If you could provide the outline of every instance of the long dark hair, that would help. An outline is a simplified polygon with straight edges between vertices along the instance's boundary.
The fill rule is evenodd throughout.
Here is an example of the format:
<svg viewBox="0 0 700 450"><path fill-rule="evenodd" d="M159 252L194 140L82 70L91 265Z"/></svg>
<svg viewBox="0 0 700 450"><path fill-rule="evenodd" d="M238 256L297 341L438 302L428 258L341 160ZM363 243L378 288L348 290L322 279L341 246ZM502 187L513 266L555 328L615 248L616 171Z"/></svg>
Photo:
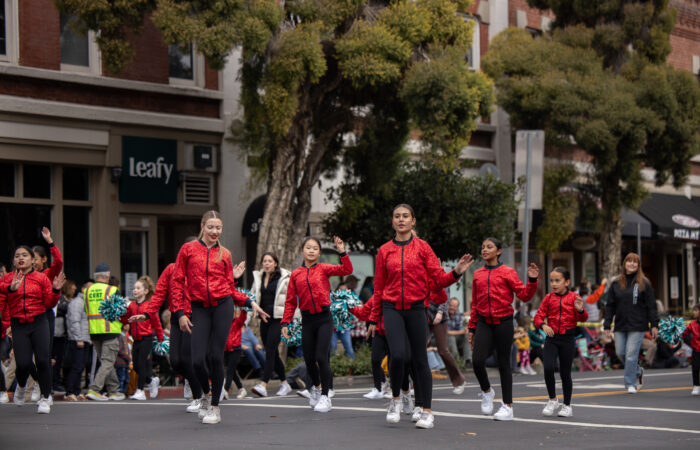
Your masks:
<svg viewBox="0 0 700 450"><path fill-rule="evenodd" d="M274 270L270 275L270 279L274 278L276 276L274 275L281 276L281 272L279 262L278 256L275 253L271 252L265 252L262 256L260 260L260 264L262 265L262 261L264 260L265 256L270 256L274 261L276 265L275 269Z"/></svg>

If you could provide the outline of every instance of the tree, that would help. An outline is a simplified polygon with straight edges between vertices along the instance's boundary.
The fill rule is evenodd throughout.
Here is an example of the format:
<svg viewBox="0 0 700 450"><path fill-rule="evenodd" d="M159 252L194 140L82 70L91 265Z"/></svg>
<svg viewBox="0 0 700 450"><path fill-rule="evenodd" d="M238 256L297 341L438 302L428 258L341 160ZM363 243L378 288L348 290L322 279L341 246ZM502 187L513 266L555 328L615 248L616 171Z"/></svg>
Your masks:
<svg viewBox="0 0 700 450"><path fill-rule="evenodd" d="M493 236L503 240L507 246L513 242L513 225L516 221L518 202L514 199L518 185L504 183L492 176L467 178L458 170L447 171L431 162L414 161L401 167L381 185L383 189L364 189L365 182L347 182L335 193L340 201L338 209L324 220L325 233L344 236L347 242L372 254L383 244L394 236L391 226L391 212L394 206L400 203L409 203L413 208L417 217L416 230L419 236L429 242L437 255L444 259L457 259L466 252L479 255L482 242L486 237Z"/></svg>
<svg viewBox="0 0 700 450"><path fill-rule="evenodd" d="M669 8L667 0L640 1L636 0L577 2L563 2L556 0L529 0L529 5L542 9L551 9L556 16L552 32L534 40L525 30L508 29L495 38L483 62L485 71L496 79L497 102L509 113L515 128L545 128L548 143L561 146L574 145L587 153L591 167L585 176L592 192L600 202L602 271L605 277L617 272L621 262L621 206L636 209L646 194L641 171L644 167L656 170L655 182L658 186L670 181L676 187L683 185L689 173L689 159L700 151L700 90L696 79L688 71L676 70L664 62L670 50L669 38L675 19L675 10Z"/></svg>
<svg viewBox="0 0 700 450"><path fill-rule="evenodd" d="M578 194L571 188L576 176L576 168L571 165L545 166L542 199L544 215L543 222L537 230L536 246L539 251L546 253L551 253L557 251L563 242L571 236L575 230L575 224L576 218L579 213Z"/></svg>
<svg viewBox="0 0 700 450"><path fill-rule="evenodd" d="M339 164L345 140L351 134L358 142L368 133L397 145L405 140L409 128L422 131L425 152L447 169L456 166L460 149L467 143L477 117L488 113L492 99L492 85L483 74L470 72L464 57L470 47L474 23L464 19L470 0L299 0L280 2L273 0L145 0L137 2L85 2L81 0L57 0L61 8L77 13L91 29L100 29L106 19L111 29L122 30L132 27L129 19L136 10L120 11L117 4L137 3L144 14L151 13L167 44L197 42L197 47L213 67L221 69L232 47L242 47L241 76L244 119L231 127L250 163L256 168L256 180L267 183L267 198L259 235L258 254L271 249L278 253L282 265L289 266L296 255L299 242L307 230L311 190L323 173L332 172ZM111 42L119 42L123 50L103 55L128 54L129 42L116 33L110 33ZM119 67L121 62L112 60L110 67Z"/></svg>

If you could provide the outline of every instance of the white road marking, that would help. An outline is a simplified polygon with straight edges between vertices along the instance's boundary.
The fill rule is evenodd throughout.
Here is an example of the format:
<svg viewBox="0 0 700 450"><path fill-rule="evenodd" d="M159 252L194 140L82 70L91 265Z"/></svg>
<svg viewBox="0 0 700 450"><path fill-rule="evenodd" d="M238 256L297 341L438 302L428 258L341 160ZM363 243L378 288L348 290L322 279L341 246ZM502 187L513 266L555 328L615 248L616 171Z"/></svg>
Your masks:
<svg viewBox="0 0 700 450"><path fill-rule="evenodd" d="M576 384L575 387L577 389L617 389L621 390L625 388L624 384L598 384L592 385L580 384ZM547 384L541 383L539 384L529 384L525 387L532 388L536 388L545 389ZM556 381L556 383L559 387L561 385L561 381Z"/></svg>

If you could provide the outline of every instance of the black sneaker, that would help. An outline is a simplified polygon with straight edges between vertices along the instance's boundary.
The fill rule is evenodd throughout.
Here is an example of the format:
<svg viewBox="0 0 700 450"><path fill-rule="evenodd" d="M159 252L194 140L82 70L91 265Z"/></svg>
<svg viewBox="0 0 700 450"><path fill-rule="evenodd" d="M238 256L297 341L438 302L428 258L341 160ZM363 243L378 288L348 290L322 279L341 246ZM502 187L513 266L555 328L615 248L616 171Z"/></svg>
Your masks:
<svg viewBox="0 0 700 450"><path fill-rule="evenodd" d="M641 390L643 382L643 376L644 370L641 366L640 369L640 373L638 376L638 384L637 389L638 391Z"/></svg>

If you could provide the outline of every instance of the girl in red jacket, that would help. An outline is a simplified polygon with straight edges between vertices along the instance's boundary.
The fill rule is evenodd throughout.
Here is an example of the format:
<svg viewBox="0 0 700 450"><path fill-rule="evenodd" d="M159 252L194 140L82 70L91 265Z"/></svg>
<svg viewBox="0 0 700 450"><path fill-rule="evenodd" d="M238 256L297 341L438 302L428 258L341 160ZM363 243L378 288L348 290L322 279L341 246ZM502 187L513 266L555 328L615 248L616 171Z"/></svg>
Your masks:
<svg viewBox="0 0 700 450"><path fill-rule="evenodd" d="M564 404L558 412L559 417L572 417L573 413L571 405L572 388L571 367L576 352L575 341L577 322L587 321L588 315L584 308L584 301L577 293L569 291L570 279L569 271L563 267L555 267L550 274L550 281L552 292L544 298L538 310L534 320L534 326L546 333L543 358L545 379L549 400L543 410L543 415L552 417L559 406L555 390L555 373L558 357L560 374L564 396Z"/></svg>
<svg viewBox="0 0 700 450"><path fill-rule="evenodd" d="M150 398L157 398L160 379L152 376L152 364L151 353L153 345L154 333L157 337L158 341L163 342L164 336L159 314L149 314L149 320L141 322L131 321L129 333L134 340L132 353L133 367L138 376L137 391L129 397L134 400L146 400L144 388L148 381L150 387L149 392ZM144 276L134 283L133 294L133 301L128 305L126 314L120 319L125 324L130 323L129 319L134 316L140 315L150 310L150 304L155 288L154 284L150 277Z"/></svg>
<svg viewBox="0 0 700 450"><path fill-rule="evenodd" d="M412 234L417 219L410 205L402 204L394 208L392 215L392 225L396 233L395 238L384 244L379 250L376 259L374 295L376 299L373 309L368 332L374 336L378 319L382 315L391 358L390 365L390 377L393 397L390 403L386 418L388 423L397 423L400 419L402 404L400 396L405 364L410 357L416 376L415 382L416 402L424 409L415 425L420 428L433 428L434 420L431 409L432 389L432 377L427 358L427 324L425 310L425 300L430 296L432 281L436 289L447 287L457 281L473 261L470 255L463 255L453 272L445 273L429 244ZM410 344L410 354L406 345L407 340Z"/></svg>
<svg viewBox="0 0 700 450"><path fill-rule="evenodd" d="M481 412L487 415L492 413L495 393L490 384L486 370L485 361L492 354L494 347L497 353L500 377L503 394L503 405L494 416L495 420L513 420L512 399L512 375L510 363L510 357L514 334L513 317L513 294L526 303L532 298L537 289L538 267L534 264L530 264L527 271L529 279L526 287L520 281L515 270L500 263L499 258L502 252L501 240L491 237L483 241L481 253L486 265L475 272L472 287L472 308L468 325L469 333L468 338L473 350L472 358L474 371L482 390Z"/></svg>
<svg viewBox="0 0 700 450"><path fill-rule="evenodd" d="M192 334L191 345L194 370L205 395L202 399L199 416L205 424L219 423L221 419L218 405L224 381L223 355L233 316L233 304L250 307L265 320L269 317L260 307L235 288L232 259L230 252L221 246L219 239L223 229L223 223L217 211L207 211L202 218L199 239L183 245L178 254L173 279L173 287L172 300L175 304L176 315L181 331ZM192 308L192 319L188 318L185 312L185 303L189 301ZM207 358L211 367L211 374L208 369Z"/></svg>
<svg viewBox="0 0 700 450"><path fill-rule="evenodd" d="M376 334L372 337L371 346L371 363L374 386L372 390L368 393L363 395L364 398L374 400L383 399L383 385L385 382L385 376L381 364L384 357L388 355L388 345L386 341L383 321L380 315L376 328ZM362 321L368 321L376 298L373 296L361 307L350 308L349 312Z"/></svg>
<svg viewBox="0 0 700 450"><path fill-rule="evenodd" d="M288 285L282 324L282 336L288 339L288 326L298 305L302 315L302 345L305 363L310 377L313 382L309 404L317 412L329 412L332 407L328 392L331 380L331 372L329 362L330 342L333 330L330 309L330 286L329 277L350 275L354 270L345 250L343 241L335 235L334 242L340 257L341 265L318 263L321 252L320 242L314 237L306 237L301 246L304 263L292 272Z"/></svg>
<svg viewBox="0 0 700 450"><path fill-rule="evenodd" d="M227 342L225 350L224 358L226 369L226 376L224 388L222 391L223 398L228 399L228 393L233 381L238 389L237 399L243 399L247 394L237 373L237 367L242 353L241 346L241 329L245 324L247 317L247 312L239 308L235 308L234 316Z"/></svg>
<svg viewBox="0 0 700 450"><path fill-rule="evenodd" d="M52 282L43 274L34 270L32 264L34 253L29 246L19 246L14 253L14 265L16 270L6 275L0 283L0 309L3 319L3 327L8 335L12 335L16 364L17 387L13 401L20 406L24 404L26 380L30 374L39 382L41 394L38 404L37 413L50 413L51 369L49 347L50 343L48 322L46 314L47 309L52 308L57 304L60 296L60 290L65 281L65 276L62 272Z"/></svg>
<svg viewBox="0 0 700 450"><path fill-rule="evenodd" d="M693 388L691 394L694 395L700 395L700 304L696 304L693 308L693 316L694 320L688 324L682 335L682 339L692 348L692 374Z"/></svg>

